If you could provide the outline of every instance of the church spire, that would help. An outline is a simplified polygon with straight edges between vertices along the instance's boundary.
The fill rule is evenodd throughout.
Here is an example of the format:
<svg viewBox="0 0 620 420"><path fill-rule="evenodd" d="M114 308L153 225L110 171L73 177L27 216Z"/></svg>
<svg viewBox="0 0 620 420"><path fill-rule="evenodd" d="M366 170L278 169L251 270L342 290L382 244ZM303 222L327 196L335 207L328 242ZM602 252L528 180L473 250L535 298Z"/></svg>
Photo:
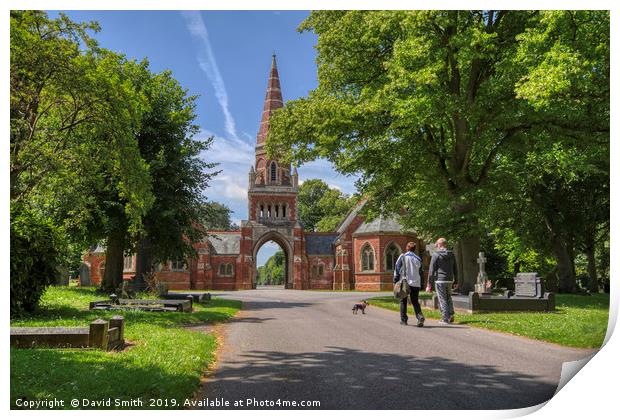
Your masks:
<svg viewBox="0 0 620 420"><path fill-rule="evenodd" d="M272 56L272 61L264 104L262 116L259 131L257 137L257 145L261 145L264 144L269 128L269 119L274 110L283 107L283 103L277 66L275 52Z"/></svg>

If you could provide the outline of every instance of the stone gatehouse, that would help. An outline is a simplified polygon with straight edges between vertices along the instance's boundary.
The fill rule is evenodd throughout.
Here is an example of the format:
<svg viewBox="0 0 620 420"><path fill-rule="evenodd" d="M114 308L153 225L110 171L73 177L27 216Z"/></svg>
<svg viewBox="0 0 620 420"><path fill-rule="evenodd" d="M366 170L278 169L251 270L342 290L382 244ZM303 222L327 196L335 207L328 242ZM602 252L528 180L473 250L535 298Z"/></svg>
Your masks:
<svg viewBox="0 0 620 420"><path fill-rule="evenodd" d="M198 257L187 261L171 261L158 265L157 277L168 283L170 289L238 290L255 288L257 272L256 262L258 251L268 240L277 243L285 254L285 287L297 289L371 290L391 290L394 264L408 241L418 241L418 249L424 250L424 245L413 231L406 230L393 218L381 216L374 220L365 221L360 213L366 201L361 201L341 222L334 232L321 233L304 231L297 214L298 173L296 169L267 157L264 147L269 127L269 119L273 111L283 106L283 102L275 56L273 56L262 116L255 149L255 165L250 168L248 179L248 219L241 222L240 231L210 231L201 242L194 244ZM85 263L89 266L91 281L95 284L100 283L105 264L105 249L98 247L85 256ZM129 278L135 274L135 256L126 256L123 276Z"/></svg>

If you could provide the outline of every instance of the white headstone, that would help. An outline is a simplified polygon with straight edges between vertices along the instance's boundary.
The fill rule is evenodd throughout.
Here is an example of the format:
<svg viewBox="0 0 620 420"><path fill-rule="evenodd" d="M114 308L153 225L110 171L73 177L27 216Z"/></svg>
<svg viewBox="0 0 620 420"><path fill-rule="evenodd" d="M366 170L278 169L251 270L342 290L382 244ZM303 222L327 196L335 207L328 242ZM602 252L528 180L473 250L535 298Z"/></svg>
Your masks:
<svg viewBox="0 0 620 420"><path fill-rule="evenodd" d="M483 252L479 252L479 256L477 260L479 267L479 272L477 277L477 281L475 287L475 291L479 293L488 293L492 290L488 286L488 277L485 270L485 264L487 260Z"/></svg>

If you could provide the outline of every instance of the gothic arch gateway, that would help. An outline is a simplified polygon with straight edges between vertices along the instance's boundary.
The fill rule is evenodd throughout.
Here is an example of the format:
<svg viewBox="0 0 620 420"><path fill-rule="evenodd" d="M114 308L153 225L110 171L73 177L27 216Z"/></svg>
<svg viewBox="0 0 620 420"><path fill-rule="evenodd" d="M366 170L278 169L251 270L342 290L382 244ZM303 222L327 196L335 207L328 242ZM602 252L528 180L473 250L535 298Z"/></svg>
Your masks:
<svg viewBox="0 0 620 420"><path fill-rule="evenodd" d="M272 241L279 245L284 254L285 265L284 270L284 286L286 289L293 288L293 280L291 267L293 266L293 247L288 238L277 231L273 230L266 233L254 243L252 260L254 263L253 268L253 277L252 275L253 282L252 287L257 288L257 277L258 271L256 265L257 255L261 247L267 242Z"/></svg>

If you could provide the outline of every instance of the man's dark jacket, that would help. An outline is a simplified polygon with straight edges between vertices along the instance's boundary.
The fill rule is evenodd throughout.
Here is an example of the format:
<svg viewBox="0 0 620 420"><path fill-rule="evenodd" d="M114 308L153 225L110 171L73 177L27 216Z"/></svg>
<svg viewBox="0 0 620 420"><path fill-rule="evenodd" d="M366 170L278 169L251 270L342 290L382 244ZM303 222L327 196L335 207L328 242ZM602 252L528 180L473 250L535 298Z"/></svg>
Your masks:
<svg viewBox="0 0 620 420"><path fill-rule="evenodd" d="M429 281L433 284L436 282L450 282L456 280L457 274L457 265L455 255L451 250L441 249L433 254L429 267Z"/></svg>

